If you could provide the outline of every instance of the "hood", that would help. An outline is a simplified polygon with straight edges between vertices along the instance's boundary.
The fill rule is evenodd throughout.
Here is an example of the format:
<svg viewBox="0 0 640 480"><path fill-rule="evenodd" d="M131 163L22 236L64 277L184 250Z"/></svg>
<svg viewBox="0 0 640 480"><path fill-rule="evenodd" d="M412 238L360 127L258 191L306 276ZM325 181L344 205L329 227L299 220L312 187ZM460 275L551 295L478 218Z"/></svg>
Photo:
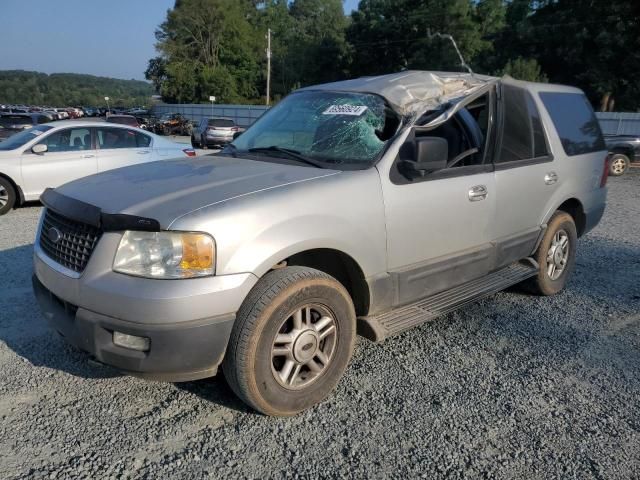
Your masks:
<svg viewBox="0 0 640 480"><path fill-rule="evenodd" d="M238 158L205 156L195 158L146 163L105 172L68 183L56 189L58 193L100 208L104 213L133 215L157 220L162 228L167 228L176 219L200 208L261 191L339 173L334 170L326 170L303 166L281 164Z"/></svg>

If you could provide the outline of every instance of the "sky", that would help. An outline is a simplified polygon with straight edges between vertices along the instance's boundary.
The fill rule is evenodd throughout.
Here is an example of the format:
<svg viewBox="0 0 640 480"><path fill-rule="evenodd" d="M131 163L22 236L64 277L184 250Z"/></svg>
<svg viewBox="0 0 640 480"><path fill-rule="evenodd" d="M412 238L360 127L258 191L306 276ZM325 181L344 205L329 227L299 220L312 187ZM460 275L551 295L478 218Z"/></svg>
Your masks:
<svg viewBox="0 0 640 480"><path fill-rule="evenodd" d="M167 9L174 7L174 0L0 0L0 70L18 69L52 73L81 73L118 78L143 80L148 60L156 55L154 31L165 19ZM357 7L358 0L345 0L345 11L349 12Z"/></svg>

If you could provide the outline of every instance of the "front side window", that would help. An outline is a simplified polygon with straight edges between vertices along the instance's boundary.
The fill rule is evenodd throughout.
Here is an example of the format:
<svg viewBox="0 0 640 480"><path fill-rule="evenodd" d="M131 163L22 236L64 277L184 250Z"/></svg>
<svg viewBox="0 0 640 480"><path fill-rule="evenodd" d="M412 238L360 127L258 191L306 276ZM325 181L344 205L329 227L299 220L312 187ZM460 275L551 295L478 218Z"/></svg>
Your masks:
<svg viewBox="0 0 640 480"><path fill-rule="evenodd" d="M539 112L529 92L524 89L510 85L504 83L502 87L503 121L502 143L500 153L497 159L497 163L502 163L525 160L549 156L544 132L540 118Z"/></svg>
<svg viewBox="0 0 640 480"><path fill-rule="evenodd" d="M40 143L46 144L48 148L48 152L64 152L88 150L91 149L91 131L87 128L72 128L57 131L44 138Z"/></svg>
<svg viewBox="0 0 640 480"><path fill-rule="evenodd" d="M571 156L584 154L606 150L599 123L588 100L582 93L541 92L540 97L549 114L561 141L564 150L567 155Z"/></svg>
<svg viewBox="0 0 640 480"><path fill-rule="evenodd" d="M316 162L326 163L332 167L343 164L351 166L346 168L365 168L376 160L399 125L397 118L386 106L383 98L373 94L321 91L304 91L290 95L260 118L256 123L233 142L236 152L247 153L254 149L262 149L273 147L294 151Z"/></svg>
<svg viewBox="0 0 640 480"><path fill-rule="evenodd" d="M150 147L151 139L149 136L131 129L119 128L113 128L105 127L96 129L97 144L99 149L143 148Z"/></svg>

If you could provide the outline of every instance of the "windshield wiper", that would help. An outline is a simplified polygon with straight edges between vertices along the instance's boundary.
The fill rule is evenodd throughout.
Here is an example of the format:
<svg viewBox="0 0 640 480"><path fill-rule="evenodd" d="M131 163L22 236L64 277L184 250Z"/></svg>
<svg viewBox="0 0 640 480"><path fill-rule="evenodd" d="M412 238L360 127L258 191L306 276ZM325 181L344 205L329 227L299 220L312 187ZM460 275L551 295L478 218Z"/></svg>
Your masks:
<svg viewBox="0 0 640 480"><path fill-rule="evenodd" d="M297 160L302 163L303 163L320 168L328 168L320 162L318 162L303 155L299 152L295 150L276 146L273 145L268 147L256 147L248 149L248 152L253 153L270 152L281 153L286 155L290 158Z"/></svg>

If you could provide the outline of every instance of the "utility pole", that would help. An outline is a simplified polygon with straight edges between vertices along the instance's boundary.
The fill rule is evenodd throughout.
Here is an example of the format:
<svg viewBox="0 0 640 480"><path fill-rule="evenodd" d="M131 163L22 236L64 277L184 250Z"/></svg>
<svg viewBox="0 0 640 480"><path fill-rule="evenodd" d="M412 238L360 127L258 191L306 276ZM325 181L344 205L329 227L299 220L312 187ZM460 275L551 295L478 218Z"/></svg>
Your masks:
<svg viewBox="0 0 640 480"><path fill-rule="evenodd" d="M270 88L271 66L271 29L268 29L267 38L267 48L266 52L267 58L267 75L266 96L266 105L269 106L270 102Z"/></svg>

